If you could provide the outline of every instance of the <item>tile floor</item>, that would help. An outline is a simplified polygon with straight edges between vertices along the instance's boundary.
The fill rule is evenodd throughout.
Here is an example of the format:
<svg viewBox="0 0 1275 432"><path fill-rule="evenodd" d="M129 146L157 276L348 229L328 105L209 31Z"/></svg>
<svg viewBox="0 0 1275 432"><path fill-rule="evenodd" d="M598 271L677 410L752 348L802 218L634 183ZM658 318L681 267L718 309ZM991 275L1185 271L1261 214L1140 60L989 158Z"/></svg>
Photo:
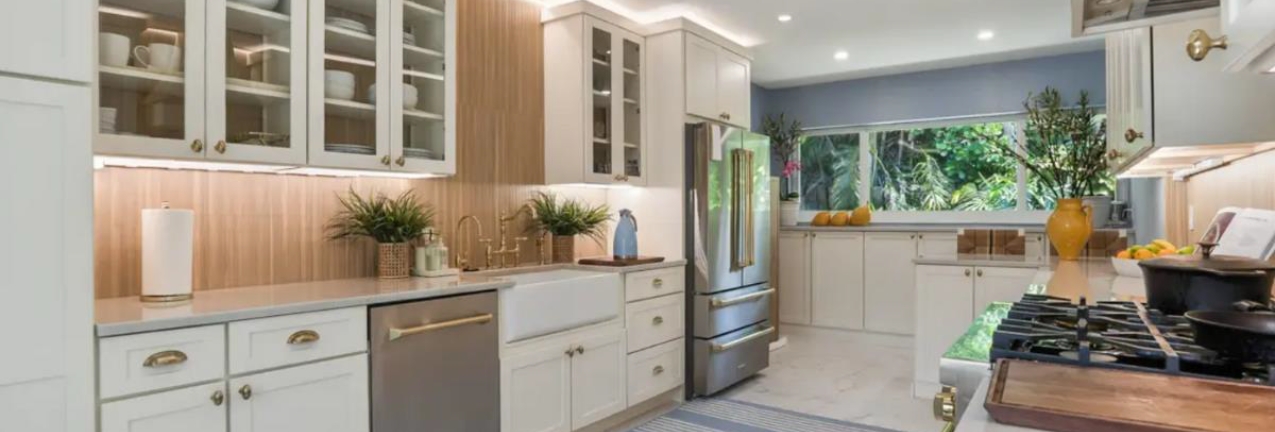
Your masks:
<svg viewBox="0 0 1275 432"><path fill-rule="evenodd" d="M792 326L785 326L781 332L789 338L788 346L772 353L771 366L756 377L722 393L720 397L761 404L803 413L908 432L931 432L941 430L943 423L933 419L930 400L914 399L911 394L912 370L912 351L910 338Z"/></svg>

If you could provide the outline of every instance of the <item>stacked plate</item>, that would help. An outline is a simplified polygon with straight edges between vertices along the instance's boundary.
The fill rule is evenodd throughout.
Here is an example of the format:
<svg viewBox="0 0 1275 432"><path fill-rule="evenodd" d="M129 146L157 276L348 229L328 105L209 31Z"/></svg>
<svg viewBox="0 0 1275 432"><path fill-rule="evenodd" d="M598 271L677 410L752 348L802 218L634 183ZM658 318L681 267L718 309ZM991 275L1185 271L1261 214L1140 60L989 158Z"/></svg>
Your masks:
<svg viewBox="0 0 1275 432"><path fill-rule="evenodd" d="M435 155L433 151L428 149L408 148L403 149L405 156L414 158L433 159L438 159Z"/></svg>
<svg viewBox="0 0 1275 432"><path fill-rule="evenodd" d="M365 34L370 34L368 27L361 22L351 19L336 17L331 17L326 20L328 25Z"/></svg>
<svg viewBox="0 0 1275 432"><path fill-rule="evenodd" d="M359 144L330 143L325 146L327 151L342 153L366 155L372 155L376 153L376 150L374 146Z"/></svg>
<svg viewBox="0 0 1275 432"><path fill-rule="evenodd" d="M99 107L99 132L104 133L116 133L116 125L117 109L110 107Z"/></svg>

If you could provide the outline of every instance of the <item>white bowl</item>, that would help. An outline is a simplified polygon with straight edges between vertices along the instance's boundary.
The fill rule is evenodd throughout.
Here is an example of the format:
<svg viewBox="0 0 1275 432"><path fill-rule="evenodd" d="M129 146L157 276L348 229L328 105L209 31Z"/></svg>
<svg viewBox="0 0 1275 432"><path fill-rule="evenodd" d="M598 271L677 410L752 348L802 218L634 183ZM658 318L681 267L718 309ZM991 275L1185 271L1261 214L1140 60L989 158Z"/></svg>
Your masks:
<svg viewBox="0 0 1275 432"><path fill-rule="evenodd" d="M280 0L230 0L231 2L243 4L262 9L269 10L274 10L278 4Z"/></svg>
<svg viewBox="0 0 1275 432"><path fill-rule="evenodd" d="M415 109L418 99L418 91L416 87L410 84L404 84L403 97L403 107L406 109ZM375 104L376 102L376 84L371 84L367 90L367 97L370 103Z"/></svg>
<svg viewBox="0 0 1275 432"><path fill-rule="evenodd" d="M353 99L355 94L355 78L353 73L347 71L333 70L325 70L325 97L334 99L349 100Z"/></svg>
<svg viewBox="0 0 1275 432"><path fill-rule="evenodd" d="M1130 259L1124 259L1113 257L1111 259L1113 267L1120 276L1142 278L1143 274L1138 264L1138 260Z"/></svg>

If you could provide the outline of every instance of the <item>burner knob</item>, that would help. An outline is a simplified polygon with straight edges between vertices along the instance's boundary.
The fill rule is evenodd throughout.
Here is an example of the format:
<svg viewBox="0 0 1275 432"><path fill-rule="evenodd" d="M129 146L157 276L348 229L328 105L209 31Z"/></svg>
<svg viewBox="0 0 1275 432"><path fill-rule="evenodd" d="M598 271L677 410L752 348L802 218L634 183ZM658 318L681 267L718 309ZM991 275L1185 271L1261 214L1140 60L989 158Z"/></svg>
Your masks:
<svg viewBox="0 0 1275 432"><path fill-rule="evenodd" d="M956 414L956 398L957 388L950 386L943 386L940 392L935 395L933 401L933 412L936 419L947 423L943 430L950 430L954 425Z"/></svg>

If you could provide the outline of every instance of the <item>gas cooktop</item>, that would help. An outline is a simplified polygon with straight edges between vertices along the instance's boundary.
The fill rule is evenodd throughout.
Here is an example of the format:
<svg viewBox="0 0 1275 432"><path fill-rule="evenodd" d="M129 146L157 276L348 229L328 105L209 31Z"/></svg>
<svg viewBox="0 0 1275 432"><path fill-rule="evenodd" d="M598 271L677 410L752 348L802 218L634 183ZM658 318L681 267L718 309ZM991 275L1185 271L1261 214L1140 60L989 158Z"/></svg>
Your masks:
<svg viewBox="0 0 1275 432"><path fill-rule="evenodd" d="M1013 358L1076 365L1190 376L1199 378L1229 380L1275 386L1275 364L1246 363L1226 358L1213 351L1195 344L1193 329L1184 317L1164 314L1141 303L1106 301L1089 304L1082 297L1078 305L1064 298L1027 294L1022 300L1013 304L1007 316L994 333L991 354L992 363L1001 358Z"/></svg>

